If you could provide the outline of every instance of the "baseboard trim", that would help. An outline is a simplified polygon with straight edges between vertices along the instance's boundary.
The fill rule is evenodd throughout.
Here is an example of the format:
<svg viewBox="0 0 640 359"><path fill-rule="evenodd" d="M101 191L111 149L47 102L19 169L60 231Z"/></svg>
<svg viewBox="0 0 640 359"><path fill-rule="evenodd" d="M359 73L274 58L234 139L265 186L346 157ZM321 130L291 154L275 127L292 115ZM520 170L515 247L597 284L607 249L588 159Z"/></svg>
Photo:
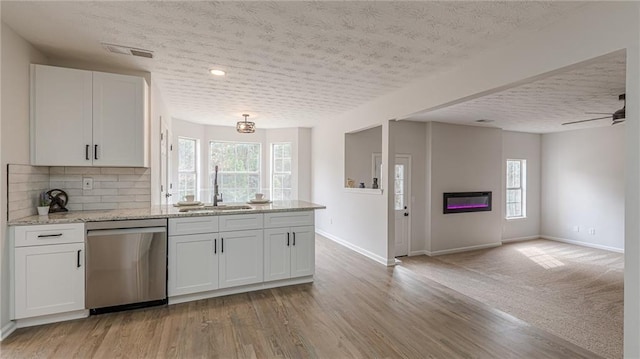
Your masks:
<svg viewBox="0 0 640 359"><path fill-rule="evenodd" d="M506 243L524 241L538 239L542 238L541 237L540 235L536 235L534 236L518 237L514 238L502 239L502 243Z"/></svg>
<svg viewBox="0 0 640 359"><path fill-rule="evenodd" d="M395 258L387 259L380 256L360 247L353 244L338 237L328 233L320 229L316 228L316 233L333 241L366 257L386 266L395 266Z"/></svg>
<svg viewBox="0 0 640 359"><path fill-rule="evenodd" d="M427 252L429 256L437 256L441 255L457 253L470 251L491 248L502 246L502 242L495 242L497 243L492 243L473 246L456 248L452 249L443 250Z"/></svg>
<svg viewBox="0 0 640 359"><path fill-rule="evenodd" d="M425 250L414 250L416 251L411 251L409 254L409 256L426 255L430 255L430 252Z"/></svg>
<svg viewBox="0 0 640 359"><path fill-rule="evenodd" d="M63 313L46 315L35 317L19 319L16 319L17 328L21 328L40 325L53 323L65 321L78 319L85 318L89 316L89 310L84 309Z"/></svg>
<svg viewBox="0 0 640 359"><path fill-rule="evenodd" d="M593 248L605 250L618 253L624 253L624 249L596 244L568 239L556 237L545 235L540 235L540 238L544 239L576 245L580 246Z"/></svg>
<svg viewBox="0 0 640 359"><path fill-rule="evenodd" d="M4 340L5 339L17 329L17 324L13 321L9 321L8 323L3 326L0 330L0 341Z"/></svg>
<svg viewBox="0 0 640 359"><path fill-rule="evenodd" d="M172 296L168 298L168 304L171 305L188 302L205 299L242 293L247 293L253 291L269 289L300 284L313 283L314 280L313 275L303 277L258 283L243 286L220 289L204 292Z"/></svg>

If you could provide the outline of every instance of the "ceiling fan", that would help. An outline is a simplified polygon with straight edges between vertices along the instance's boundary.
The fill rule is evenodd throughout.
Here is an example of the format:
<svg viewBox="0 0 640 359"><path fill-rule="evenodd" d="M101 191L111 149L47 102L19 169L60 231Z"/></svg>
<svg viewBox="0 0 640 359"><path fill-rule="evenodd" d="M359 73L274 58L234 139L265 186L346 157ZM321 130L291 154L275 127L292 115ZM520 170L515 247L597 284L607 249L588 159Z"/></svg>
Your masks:
<svg viewBox="0 0 640 359"><path fill-rule="evenodd" d="M608 119L608 118L612 119L612 125L624 122L625 121L625 117L626 101L625 94L619 95L619 100L624 101L624 105L623 108L616 111L613 114L609 113L600 113L588 112L585 114L598 114L602 115L606 114L607 116L589 119L562 123L562 125L567 125L604 119Z"/></svg>

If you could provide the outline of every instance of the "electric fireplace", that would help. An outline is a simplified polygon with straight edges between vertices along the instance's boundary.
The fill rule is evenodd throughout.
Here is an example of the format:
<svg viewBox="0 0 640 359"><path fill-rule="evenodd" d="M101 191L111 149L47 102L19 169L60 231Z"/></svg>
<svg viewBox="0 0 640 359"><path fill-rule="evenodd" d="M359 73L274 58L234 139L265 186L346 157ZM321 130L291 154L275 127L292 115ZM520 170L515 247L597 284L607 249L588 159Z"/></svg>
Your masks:
<svg viewBox="0 0 640 359"><path fill-rule="evenodd" d="M451 193L443 193L443 214L470 212L491 211L492 207L492 192L455 192Z"/></svg>

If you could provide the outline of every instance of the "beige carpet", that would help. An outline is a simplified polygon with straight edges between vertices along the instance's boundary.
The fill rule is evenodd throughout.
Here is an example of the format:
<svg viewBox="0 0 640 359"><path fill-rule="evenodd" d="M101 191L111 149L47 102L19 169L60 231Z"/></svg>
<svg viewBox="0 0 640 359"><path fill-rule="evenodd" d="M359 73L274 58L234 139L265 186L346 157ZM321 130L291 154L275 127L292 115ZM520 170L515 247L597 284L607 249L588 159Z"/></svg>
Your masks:
<svg viewBox="0 0 640 359"><path fill-rule="evenodd" d="M402 266L448 287L507 313L607 358L623 358L623 277L624 263L622 254L545 240L533 240L508 244L496 248L435 257L419 256L402 258Z"/></svg>

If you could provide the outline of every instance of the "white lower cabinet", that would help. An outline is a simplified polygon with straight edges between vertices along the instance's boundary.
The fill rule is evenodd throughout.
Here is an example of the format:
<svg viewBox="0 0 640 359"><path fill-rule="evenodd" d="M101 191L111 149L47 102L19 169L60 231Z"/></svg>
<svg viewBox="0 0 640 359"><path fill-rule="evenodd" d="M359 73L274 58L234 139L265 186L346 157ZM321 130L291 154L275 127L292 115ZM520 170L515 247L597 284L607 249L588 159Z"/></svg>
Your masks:
<svg viewBox="0 0 640 359"><path fill-rule="evenodd" d="M313 226L301 226L293 227L264 229L264 241L265 245L264 256L264 280L269 281L300 277L314 274L315 262L315 232Z"/></svg>
<svg viewBox="0 0 640 359"><path fill-rule="evenodd" d="M169 256L168 263L169 267L168 288L168 295L173 296L200 292L218 289L218 272L217 233L209 233L205 234L200 234L173 236L169 236Z"/></svg>
<svg viewBox="0 0 640 359"><path fill-rule="evenodd" d="M169 219L168 292L170 303L174 303L245 291L260 289L264 286L269 287L312 281L315 265L315 229L313 223L313 211L293 211L295 212L254 213L213 216L174 218Z"/></svg>
<svg viewBox="0 0 640 359"><path fill-rule="evenodd" d="M19 319L30 318L76 311L85 309L84 227L82 223L70 225L45 225L16 227L12 229L13 247L13 267L15 271L13 279L14 296L13 301L14 314L12 319Z"/></svg>
<svg viewBox="0 0 640 359"><path fill-rule="evenodd" d="M263 230L247 230L244 231L220 232L220 242L221 240L219 270L220 288L227 288L237 286L259 283L263 281Z"/></svg>

